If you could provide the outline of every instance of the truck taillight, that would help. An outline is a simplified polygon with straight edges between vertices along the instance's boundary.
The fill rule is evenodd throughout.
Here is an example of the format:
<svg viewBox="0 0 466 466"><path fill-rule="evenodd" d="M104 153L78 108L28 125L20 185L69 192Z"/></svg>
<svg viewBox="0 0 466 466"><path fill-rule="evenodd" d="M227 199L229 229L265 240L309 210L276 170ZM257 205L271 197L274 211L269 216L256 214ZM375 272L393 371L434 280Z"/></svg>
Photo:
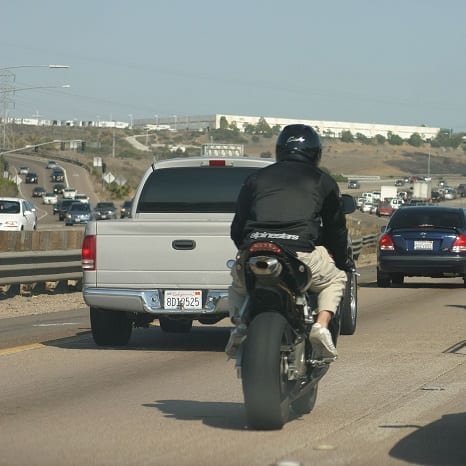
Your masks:
<svg viewBox="0 0 466 466"><path fill-rule="evenodd" d="M82 268L85 270L95 270L96 264L96 235L89 235L84 237L82 248L82 252L81 256L82 260Z"/></svg>
<svg viewBox="0 0 466 466"><path fill-rule="evenodd" d="M452 252L458 253L462 253L466 252L466 235L462 234L461 234L459 235L458 235L452 247Z"/></svg>
<svg viewBox="0 0 466 466"><path fill-rule="evenodd" d="M224 160L209 160L209 166L226 166L226 161Z"/></svg>
<svg viewBox="0 0 466 466"><path fill-rule="evenodd" d="M392 239L390 235L386 233L380 237L379 242L379 249L382 251L394 251L395 247Z"/></svg>

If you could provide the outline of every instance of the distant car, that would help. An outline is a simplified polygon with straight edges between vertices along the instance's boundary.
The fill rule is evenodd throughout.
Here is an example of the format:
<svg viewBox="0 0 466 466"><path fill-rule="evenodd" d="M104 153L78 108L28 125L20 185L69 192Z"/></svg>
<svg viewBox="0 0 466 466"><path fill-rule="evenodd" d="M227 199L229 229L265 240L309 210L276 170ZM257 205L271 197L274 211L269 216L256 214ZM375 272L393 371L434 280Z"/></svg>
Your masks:
<svg viewBox="0 0 466 466"><path fill-rule="evenodd" d="M448 277L455 276L462 277L466 288L466 210L462 208L435 206L416 206L400 209L394 212L378 242L377 253L377 286L386 288L392 284L402 285L405 276L435 277Z"/></svg>
<svg viewBox="0 0 466 466"><path fill-rule="evenodd" d="M437 203L441 201L441 195L439 191L432 191L431 194L431 202L433 203Z"/></svg>
<svg viewBox="0 0 466 466"><path fill-rule="evenodd" d="M404 203L404 200L400 198L396 197L398 198L393 198L389 200L390 205L395 209L397 209L401 207Z"/></svg>
<svg viewBox="0 0 466 466"><path fill-rule="evenodd" d="M42 197L46 192L46 190L42 187L34 187L33 191L32 192L32 197Z"/></svg>
<svg viewBox="0 0 466 466"><path fill-rule="evenodd" d="M361 206L361 210L362 212L371 214L376 212L376 207L373 203L369 201L365 201L363 205Z"/></svg>
<svg viewBox="0 0 466 466"><path fill-rule="evenodd" d="M64 189L65 189L65 185L60 183L58 183L53 186L53 192L56 194L62 194Z"/></svg>
<svg viewBox="0 0 466 466"><path fill-rule="evenodd" d="M113 202L98 202L95 207L93 213L93 218L96 220L100 220L115 219L117 214L117 210Z"/></svg>
<svg viewBox="0 0 466 466"><path fill-rule="evenodd" d="M21 166L19 169L19 174L22 174L27 175L29 171L29 167L25 166Z"/></svg>
<svg viewBox="0 0 466 466"><path fill-rule="evenodd" d="M28 172L25 178L25 182L28 184L32 183L37 184L39 179L37 174L33 172Z"/></svg>
<svg viewBox="0 0 466 466"><path fill-rule="evenodd" d="M388 217L392 215L395 209L391 204L390 202L382 202L376 209L376 215L380 217L381 216L388 216Z"/></svg>
<svg viewBox="0 0 466 466"><path fill-rule="evenodd" d="M358 180L349 180L348 183L348 189L358 189L360 188L360 184Z"/></svg>
<svg viewBox="0 0 466 466"><path fill-rule="evenodd" d="M52 171L50 178L51 181L54 182L61 182L65 181L65 176L64 171L60 168L54 168Z"/></svg>
<svg viewBox="0 0 466 466"><path fill-rule="evenodd" d="M57 196L55 193L51 192L46 192L42 198L43 200L43 204L50 205L56 204L58 200Z"/></svg>
<svg viewBox="0 0 466 466"><path fill-rule="evenodd" d="M64 216L64 221L66 226L71 226L77 224L84 224L88 223L91 219L92 215L91 209L88 203L78 202L74 201L69 207Z"/></svg>
<svg viewBox="0 0 466 466"><path fill-rule="evenodd" d="M77 190L74 188L73 188L67 187L69 188L64 188L62 194L64 199L75 199L76 193L77 195Z"/></svg>
<svg viewBox="0 0 466 466"><path fill-rule="evenodd" d="M422 199L409 199L405 204L404 202L403 207L422 206L426 206L430 204L428 200Z"/></svg>
<svg viewBox="0 0 466 466"><path fill-rule="evenodd" d="M446 180L444 179L442 179L438 181L438 187L446 187L448 184Z"/></svg>
<svg viewBox="0 0 466 466"><path fill-rule="evenodd" d="M120 207L120 218L129 218L131 215L132 202L131 200L127 200L123 202L123 203Z"/></svg>
<svg viewBox="0 0 466 466"><path fill-rule="evenodd" d="M444 191L444 199L447 200L452 200L457 198L457 193L455 189L451 188L446 188Z"/></svg>
<svg viewBox="0 0 466 466"><path fill-rule="evenodd" d="M74 198L77 202L78 201L85 203L89 203L89 198L86 194L80 193L76 193Z"/></svg>
<svg viewBox="0 0 466 466"><path fill-rule="evenodd" d="M2 197L0 200L0 231L18 231L27 230L31 231L37 229L37 216L35 206L30 202L22 198L6 197Z"/></svg>
<svg viewBox="0 0 466 466"><path fill-rule="evenodd" d="M59 221L63 221L68 210L72 205L76 201L72 199L60 199L54 207L54 214L58 214L58 217Z"/></svg>
<svg viewBox="0 0 466 466"><path fill-rule="evenodd" d="M403 186L405 185L405 181L402 179L397 179L394 184L396 186Z"/></svg>
<svg viewBox="0 0 466 466"><path fill-rule="evenodd" d="M53 169L58 167L57 163L55 161L51 160L49 160L46 166L47 169Z"/></svg>
<svg viewBox="0 0 466 466"><path fill-rule="evenodd" d="M362 209L361 208L364 203L366 199L363 197L358 197L356 200L356 204L358 209Z"/></svg>
<svg viewBox="0 0 466 466"><path fill-rule="evenodd" d="M459 184L457 188L456 189L458 196L462 197L466 197L466 184Z"/></svg>
<svg viewBox="0 0 466 466"><path fill-rule="evenodd" d="M381 199L381 192L379 191L376 191L372 192L372 200L375 201L380 201Z"/></svg>

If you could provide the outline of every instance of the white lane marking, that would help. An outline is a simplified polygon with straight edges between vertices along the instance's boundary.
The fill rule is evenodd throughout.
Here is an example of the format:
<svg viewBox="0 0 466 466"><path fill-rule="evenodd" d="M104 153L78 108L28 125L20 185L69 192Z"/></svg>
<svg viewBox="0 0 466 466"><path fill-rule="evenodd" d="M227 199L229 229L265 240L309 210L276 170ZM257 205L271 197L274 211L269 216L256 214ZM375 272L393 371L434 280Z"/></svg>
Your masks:
<svg viewBox="0 0 466 466"><path fill-rule="evenodd" d="M66 323L66 322L64 323L57 323L39 324L34 324L33 327L40 327L57 326L73 325L77 325L80 323L76 322L70 322Z"/></svg>

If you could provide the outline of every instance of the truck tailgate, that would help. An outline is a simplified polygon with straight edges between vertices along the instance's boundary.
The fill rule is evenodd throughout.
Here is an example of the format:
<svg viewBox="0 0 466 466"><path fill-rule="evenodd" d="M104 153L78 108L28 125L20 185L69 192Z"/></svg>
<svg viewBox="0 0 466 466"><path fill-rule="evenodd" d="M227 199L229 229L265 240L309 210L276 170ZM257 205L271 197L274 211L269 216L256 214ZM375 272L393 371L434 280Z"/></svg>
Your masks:
<svg viewBox="0 0 466 466"><path fill-rule="evenodd" d="M88 234L92 234L93 229L97 234L96 251L96 272L86 274L86 285L102 287L149 288L192 288L227 289L231 282L227 261L235 257L236 249L230 238L230 221L183 220L175 221L171 218L154 221L134 219L130 220L92 222L88 229Z"/></svg>

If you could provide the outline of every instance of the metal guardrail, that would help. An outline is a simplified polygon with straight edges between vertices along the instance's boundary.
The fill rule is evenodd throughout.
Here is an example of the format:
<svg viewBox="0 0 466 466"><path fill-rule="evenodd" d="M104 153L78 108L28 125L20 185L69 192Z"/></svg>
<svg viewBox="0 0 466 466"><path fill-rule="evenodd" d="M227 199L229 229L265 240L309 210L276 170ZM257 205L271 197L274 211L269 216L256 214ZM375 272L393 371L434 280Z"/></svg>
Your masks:
<svg viewBox="0 0 466 466"><path fill-rule="evenodd" d="M6 252L0 254L0 285L14 285L41 282L68 280L82 280L81 253L81 249L74 249L72 250L40 251Z"/></svg>
<svg viewBox="0 0 466 466"><path fill-rule="evenodd" d="M358 238L352 241L353 251L353 253L355 260L359 260L358 259L360 255L363 250L374 246L375 248L377 238L377 234L372 234L370 235L366 235L360 238Z"/></svg>
<svg viewBox="0 0 466 466"><path fill-rule="evenodd" d="M81 253L81 249L72 249L68 250L40 251L0 252L0 285L17 285L41 282L49 282L67 280L82 280ZM352 241L354 257L357 260L365 248L375 246L377 235L367 235Z"/></svg>

